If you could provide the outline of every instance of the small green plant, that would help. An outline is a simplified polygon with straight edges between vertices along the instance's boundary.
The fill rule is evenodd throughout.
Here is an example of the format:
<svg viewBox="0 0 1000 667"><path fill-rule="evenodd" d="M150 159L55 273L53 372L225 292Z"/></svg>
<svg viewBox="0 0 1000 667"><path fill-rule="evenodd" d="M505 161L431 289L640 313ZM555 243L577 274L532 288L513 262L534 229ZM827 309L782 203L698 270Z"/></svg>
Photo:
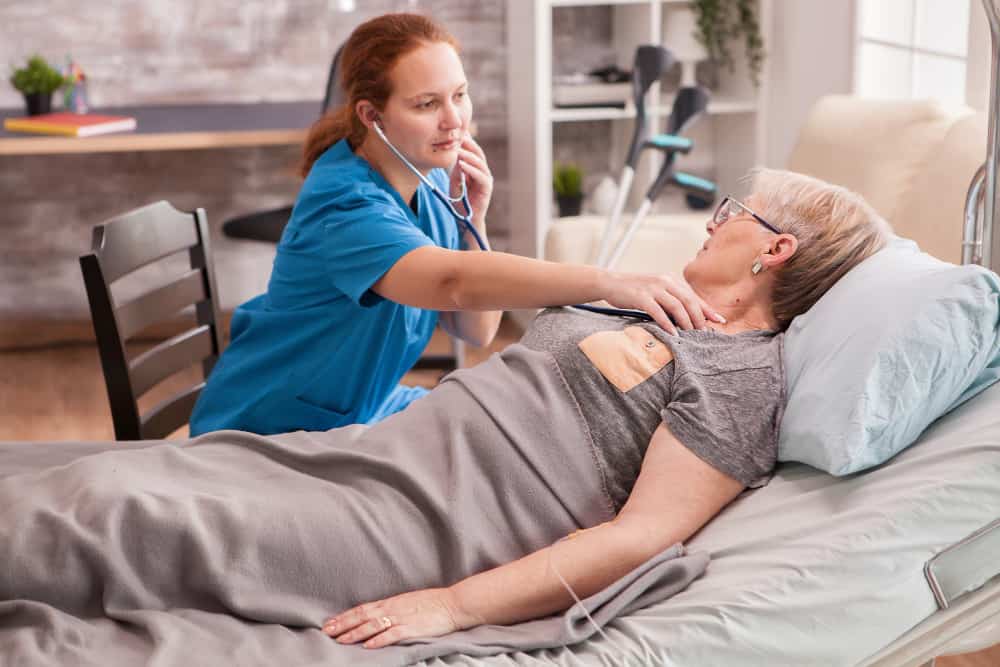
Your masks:
<svg viewBox="0 0 1000 667"><path fill-rule="evenodd" d="M557 163L555 166L553 180L553 187L557 196L573 197L582 195L582 171L578 165L571 163Z"/></svg>
<svg viewBox="0 0 1000 667"><path fill-rule="evenodd" d="M734 64L729 42L742 37L751 78L755 86L760 86L760 76L766 55L757 17L755 0L692 0L692 7L695 13L698 29L695 36L706 49L711 60L717 64L726 66L733 72Z"/></svg>
<svg viewBox="0 0 1000 667"><path fill-rule="evenodd" d="M64 84L64 76L52 67L39 55L35 54L28 59L26 66L15 70L10 78L11 84L24 95L30 95L37 94L50 95Z"/></svg>

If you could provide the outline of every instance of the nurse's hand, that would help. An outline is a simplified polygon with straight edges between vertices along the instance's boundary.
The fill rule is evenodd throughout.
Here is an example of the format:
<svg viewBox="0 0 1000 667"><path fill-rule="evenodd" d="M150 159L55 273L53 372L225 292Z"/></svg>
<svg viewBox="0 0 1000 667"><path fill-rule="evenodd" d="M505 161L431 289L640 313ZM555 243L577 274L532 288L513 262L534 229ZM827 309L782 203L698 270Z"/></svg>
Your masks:
<svg viewBox="0 0 1000 667"><path fill-rule="evenodd" d="M450 192L452 197L457 197L461 195L461 174L465 175L468 194L473 211L473 224L480 230L484 229L486 213L491 200L494 181L487 162L485 154L481 147L467 133L459 149L458 160L451 174ZM459 202L456 207L460 211L463 207Z"/></svg>
<svg viewBox="0 0 1000 667"><path fill-rule="evenodd" d="M693 290L683 279L668 275L635 274L612 272L609 276L605 299L612 307L645 311L666 331L675 335L677 327L684 329L705 329L707 319L724 324L726 319L699 296Z"/></svg>

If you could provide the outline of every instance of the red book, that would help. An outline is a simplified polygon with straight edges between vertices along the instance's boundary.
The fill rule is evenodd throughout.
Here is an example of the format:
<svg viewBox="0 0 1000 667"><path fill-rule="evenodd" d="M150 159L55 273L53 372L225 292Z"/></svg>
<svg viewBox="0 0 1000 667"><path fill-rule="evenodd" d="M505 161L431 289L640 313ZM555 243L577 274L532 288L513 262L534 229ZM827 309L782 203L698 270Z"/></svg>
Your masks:
<svg viewBox="0 0 1000 667"><path fill-rule="evenodd" d="M80 114L69 112L56 112L41 115L4 119L4 129L8 131L48 134L67 136L83 137L115 132L134 130L136 126L136 119L131 117L90 114Z"/></svg>

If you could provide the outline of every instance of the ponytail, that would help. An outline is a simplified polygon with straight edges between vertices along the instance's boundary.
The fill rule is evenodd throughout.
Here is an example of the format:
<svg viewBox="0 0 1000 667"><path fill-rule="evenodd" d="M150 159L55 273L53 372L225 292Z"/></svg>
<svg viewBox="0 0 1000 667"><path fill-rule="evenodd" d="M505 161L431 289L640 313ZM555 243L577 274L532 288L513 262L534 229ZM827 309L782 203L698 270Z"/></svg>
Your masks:
<svg viewBox="0 0 1000 667"><path fill-rule="evenodd" d="M328 148L342 139L347 138L353 150L363 141L366 129L358 118L350 104L343 105L327 112L310 127L303 149L302 161L299 166L299 173L303 178L307 176L313 164Z"/></svg>

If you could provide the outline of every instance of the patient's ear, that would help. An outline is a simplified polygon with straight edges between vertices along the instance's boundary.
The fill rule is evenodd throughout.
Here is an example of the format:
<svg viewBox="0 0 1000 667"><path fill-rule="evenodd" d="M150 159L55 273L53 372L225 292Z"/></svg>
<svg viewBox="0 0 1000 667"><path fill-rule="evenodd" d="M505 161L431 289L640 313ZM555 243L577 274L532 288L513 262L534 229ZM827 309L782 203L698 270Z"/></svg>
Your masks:
<svg viewBox="0 0 1000 667"><path fill-rule="evenodd" d="M780 234L772 241L770 250L760 256L761 262L766 269L776 268L781 266L797 252L798 240L793 236L789 234Z"/></svg>

